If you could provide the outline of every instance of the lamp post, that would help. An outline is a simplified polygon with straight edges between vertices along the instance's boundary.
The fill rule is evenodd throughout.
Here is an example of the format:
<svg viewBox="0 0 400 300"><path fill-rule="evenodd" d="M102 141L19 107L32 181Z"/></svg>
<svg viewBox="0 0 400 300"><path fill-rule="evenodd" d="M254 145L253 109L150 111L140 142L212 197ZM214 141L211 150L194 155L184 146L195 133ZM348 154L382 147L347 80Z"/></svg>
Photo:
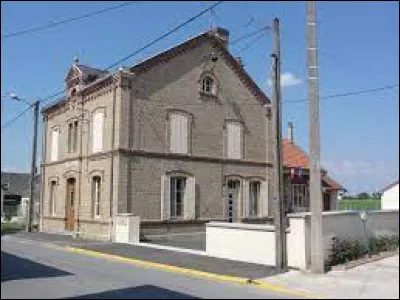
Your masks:
<svg viewBox="0 0 400 300"><path fill-rule="evenodd" d="M34 108L34 121L33 136L32 157L31 168L30 191L30 195L28 207L28 217L26 225L26 230L31 233L32 230L32 224L34 205L34 195L35 181L36 167L37 145L37 140L39 109L39 101L30 102L26 100L21 98L17 95L14 92L9 95L12 100L21 101L30 106Z"/></svg>

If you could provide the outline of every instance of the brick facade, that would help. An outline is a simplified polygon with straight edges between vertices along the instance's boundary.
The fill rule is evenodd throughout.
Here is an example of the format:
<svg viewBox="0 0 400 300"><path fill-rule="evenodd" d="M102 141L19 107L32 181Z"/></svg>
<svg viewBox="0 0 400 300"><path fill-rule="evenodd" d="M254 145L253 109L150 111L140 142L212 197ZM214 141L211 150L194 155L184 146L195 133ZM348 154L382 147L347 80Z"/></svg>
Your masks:
<svg viewBox="0 0 400 300"><path fill-rule="evenodd" d="M67 179L73 177L76 181L75 222L74 230L101 239L110 235L112 215L129 212L139 215L143 223L161 223L161 179L163 175L175 172L183 172L195 178L196 220L226 219L226 199L222 186L226 178L234 177L244 181L256 177L264 182L271 183L271 128L264 104L249 86L238 74L237 66L232 64L232 59L217 39L211 37L197 38L195 46L177 53L172 57L143 70L120 71L99 83L96 91L84 88L74 97L55 109L50 108L44 111L46 134L43 205L43 230L63 230L66 216L65 200ZM190 145L188 154L169 154L168 139L168 111L180 110L190 115ZM226 134L225 123L230 120L239 121L243 127L243 159L231 160L226 158ZM92 113L98 109L103 109L105 113L103 140L103 153L95 154L91 152ZM218 81L218 97L208 97L199 93L199 79L204 72L211 72ZM79 121L79 140L77 153L67 154L67 133L68 121L74 118ZM102 178L101 191L100 218L93 217L92 208L91 179L94 174ZM49 182L53 179L58 181L57 198L59 204L57 216L50 216ZM51 131L56 125L60 130L59 159L55 162L50 162L51 140ZM210 60L210 54L219 58L215 63ZM270 215L270 207L264 209Z"/></svg>

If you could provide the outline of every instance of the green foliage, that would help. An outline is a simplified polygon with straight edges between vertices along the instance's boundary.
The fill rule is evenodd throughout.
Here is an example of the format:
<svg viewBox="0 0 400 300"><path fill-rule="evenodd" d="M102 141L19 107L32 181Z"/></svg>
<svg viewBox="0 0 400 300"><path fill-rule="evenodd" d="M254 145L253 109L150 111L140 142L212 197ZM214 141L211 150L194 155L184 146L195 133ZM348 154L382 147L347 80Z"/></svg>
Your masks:
<svg viewBox="0 0 400 300"><path fill-rule="evenodd" d="M363 256L367 253L367 248L356 239L349 239L333 238L331 253L329 258L328 263L331 266L345 263L352 260L357 259Z"/></svg>
<svg viewBox="0 0 400 300"><path fill-rule="evenodd" d="M356 196L361 199L366 199L370 198L370 196L367 192L363 192L361 193L360 193Z"/></svg>
<svg viewBox="0 0 400 300"><path fill-rule="evenodd" d="M368 252L368 248L364 245L360 243L357 239L353 239L347 238L348 239L334 237L333 240L331 251L328 261L328 266L332 266L345 263L365 256ZM399 235L384 235L382 236L374 237L370 239L369 244L371 254L377 254L382 252L393 251L399 248Z"/></svg>
<svg viewBox="0 0 400 300"><path fill-rule="evenodd" d="M370 243L371 253L373 254L377 254L381 252L389 251L393 251L399 247L399 236L397 235L390 235L392 236L387 235L383 235L383 236L374 237L370 239Z"/></svg>

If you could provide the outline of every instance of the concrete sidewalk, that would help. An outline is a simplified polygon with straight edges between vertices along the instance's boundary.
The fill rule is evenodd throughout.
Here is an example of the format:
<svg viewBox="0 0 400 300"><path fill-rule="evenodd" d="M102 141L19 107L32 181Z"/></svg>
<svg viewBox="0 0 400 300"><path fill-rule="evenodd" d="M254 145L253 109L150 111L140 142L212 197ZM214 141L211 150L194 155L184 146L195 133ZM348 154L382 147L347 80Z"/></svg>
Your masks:
<svg viewBox="0 0 400 300"><path fill-rule="evenodd" d="M344 271L332 271L323 275L316 275L297 271L293 271L262 279L261 281L279 285L290 289L294 289L330 298L355 299L399 299L399 254L377 261L369 263Z"/></svg>
<svg viewBox="0 0 400 300"><path fill-rule="evenodd" d="M42 233L20 233L14 235L15 237L53 244L64 247L72 247L82 249L129 258L188 269L221 275L237 277L253 280L272 276L277 274L275 267L243 262L211 257L205 254L201 255L193 253L189 250L186 252L161 249L143 245L134 245L99 242L75 239L71 236Z"/></svg>

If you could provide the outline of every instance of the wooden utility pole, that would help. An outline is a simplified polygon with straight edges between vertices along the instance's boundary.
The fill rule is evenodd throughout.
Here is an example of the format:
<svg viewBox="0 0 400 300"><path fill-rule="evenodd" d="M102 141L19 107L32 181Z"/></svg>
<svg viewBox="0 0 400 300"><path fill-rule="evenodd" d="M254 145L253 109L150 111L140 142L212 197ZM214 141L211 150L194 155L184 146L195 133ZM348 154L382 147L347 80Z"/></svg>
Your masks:
<svg viewBox="0 0 400 300"><path fill-rule="evenodd" d="M35 101L33 105L34 107L34 133L33 138L32 159L31 172L30 193L30 197L28 205L28 211L26 229L29 232L33 231L32 230L33 215L35 202L35 198L34 191L35 187L36 167L37 145L38 120L39 114L39 101Z"/></svg>
<svg viewBox="0 0 400 300"><path fill-rule="evenodd" d="M320 158L320 140L319 117L319 90L318 73L317 50L317 37L316 28L315 5L315 1L307 1L307 13L308 45L307 53L308 61L308 72L310 111L310 173L310 179L309 183L310 195L311 221L311 269L313 273L324 273L324 261L322 243L322 192L321 181Z"/></svg>
<svg viewBox="0 0 400 300"><path fill-rule="evenodd" d="M280 43L279 22L278 18L274 18L273 23L274 49L272 56L272 62L273 68L272 73L273 91L272 112L273 134L274 147L273 148L273 197L275 231L276 267L278 272L283 271L286 267L286 230L284 208L283 183L282 148L282 129L281 120L282 116L281 107L280 62Z"/></svg>

